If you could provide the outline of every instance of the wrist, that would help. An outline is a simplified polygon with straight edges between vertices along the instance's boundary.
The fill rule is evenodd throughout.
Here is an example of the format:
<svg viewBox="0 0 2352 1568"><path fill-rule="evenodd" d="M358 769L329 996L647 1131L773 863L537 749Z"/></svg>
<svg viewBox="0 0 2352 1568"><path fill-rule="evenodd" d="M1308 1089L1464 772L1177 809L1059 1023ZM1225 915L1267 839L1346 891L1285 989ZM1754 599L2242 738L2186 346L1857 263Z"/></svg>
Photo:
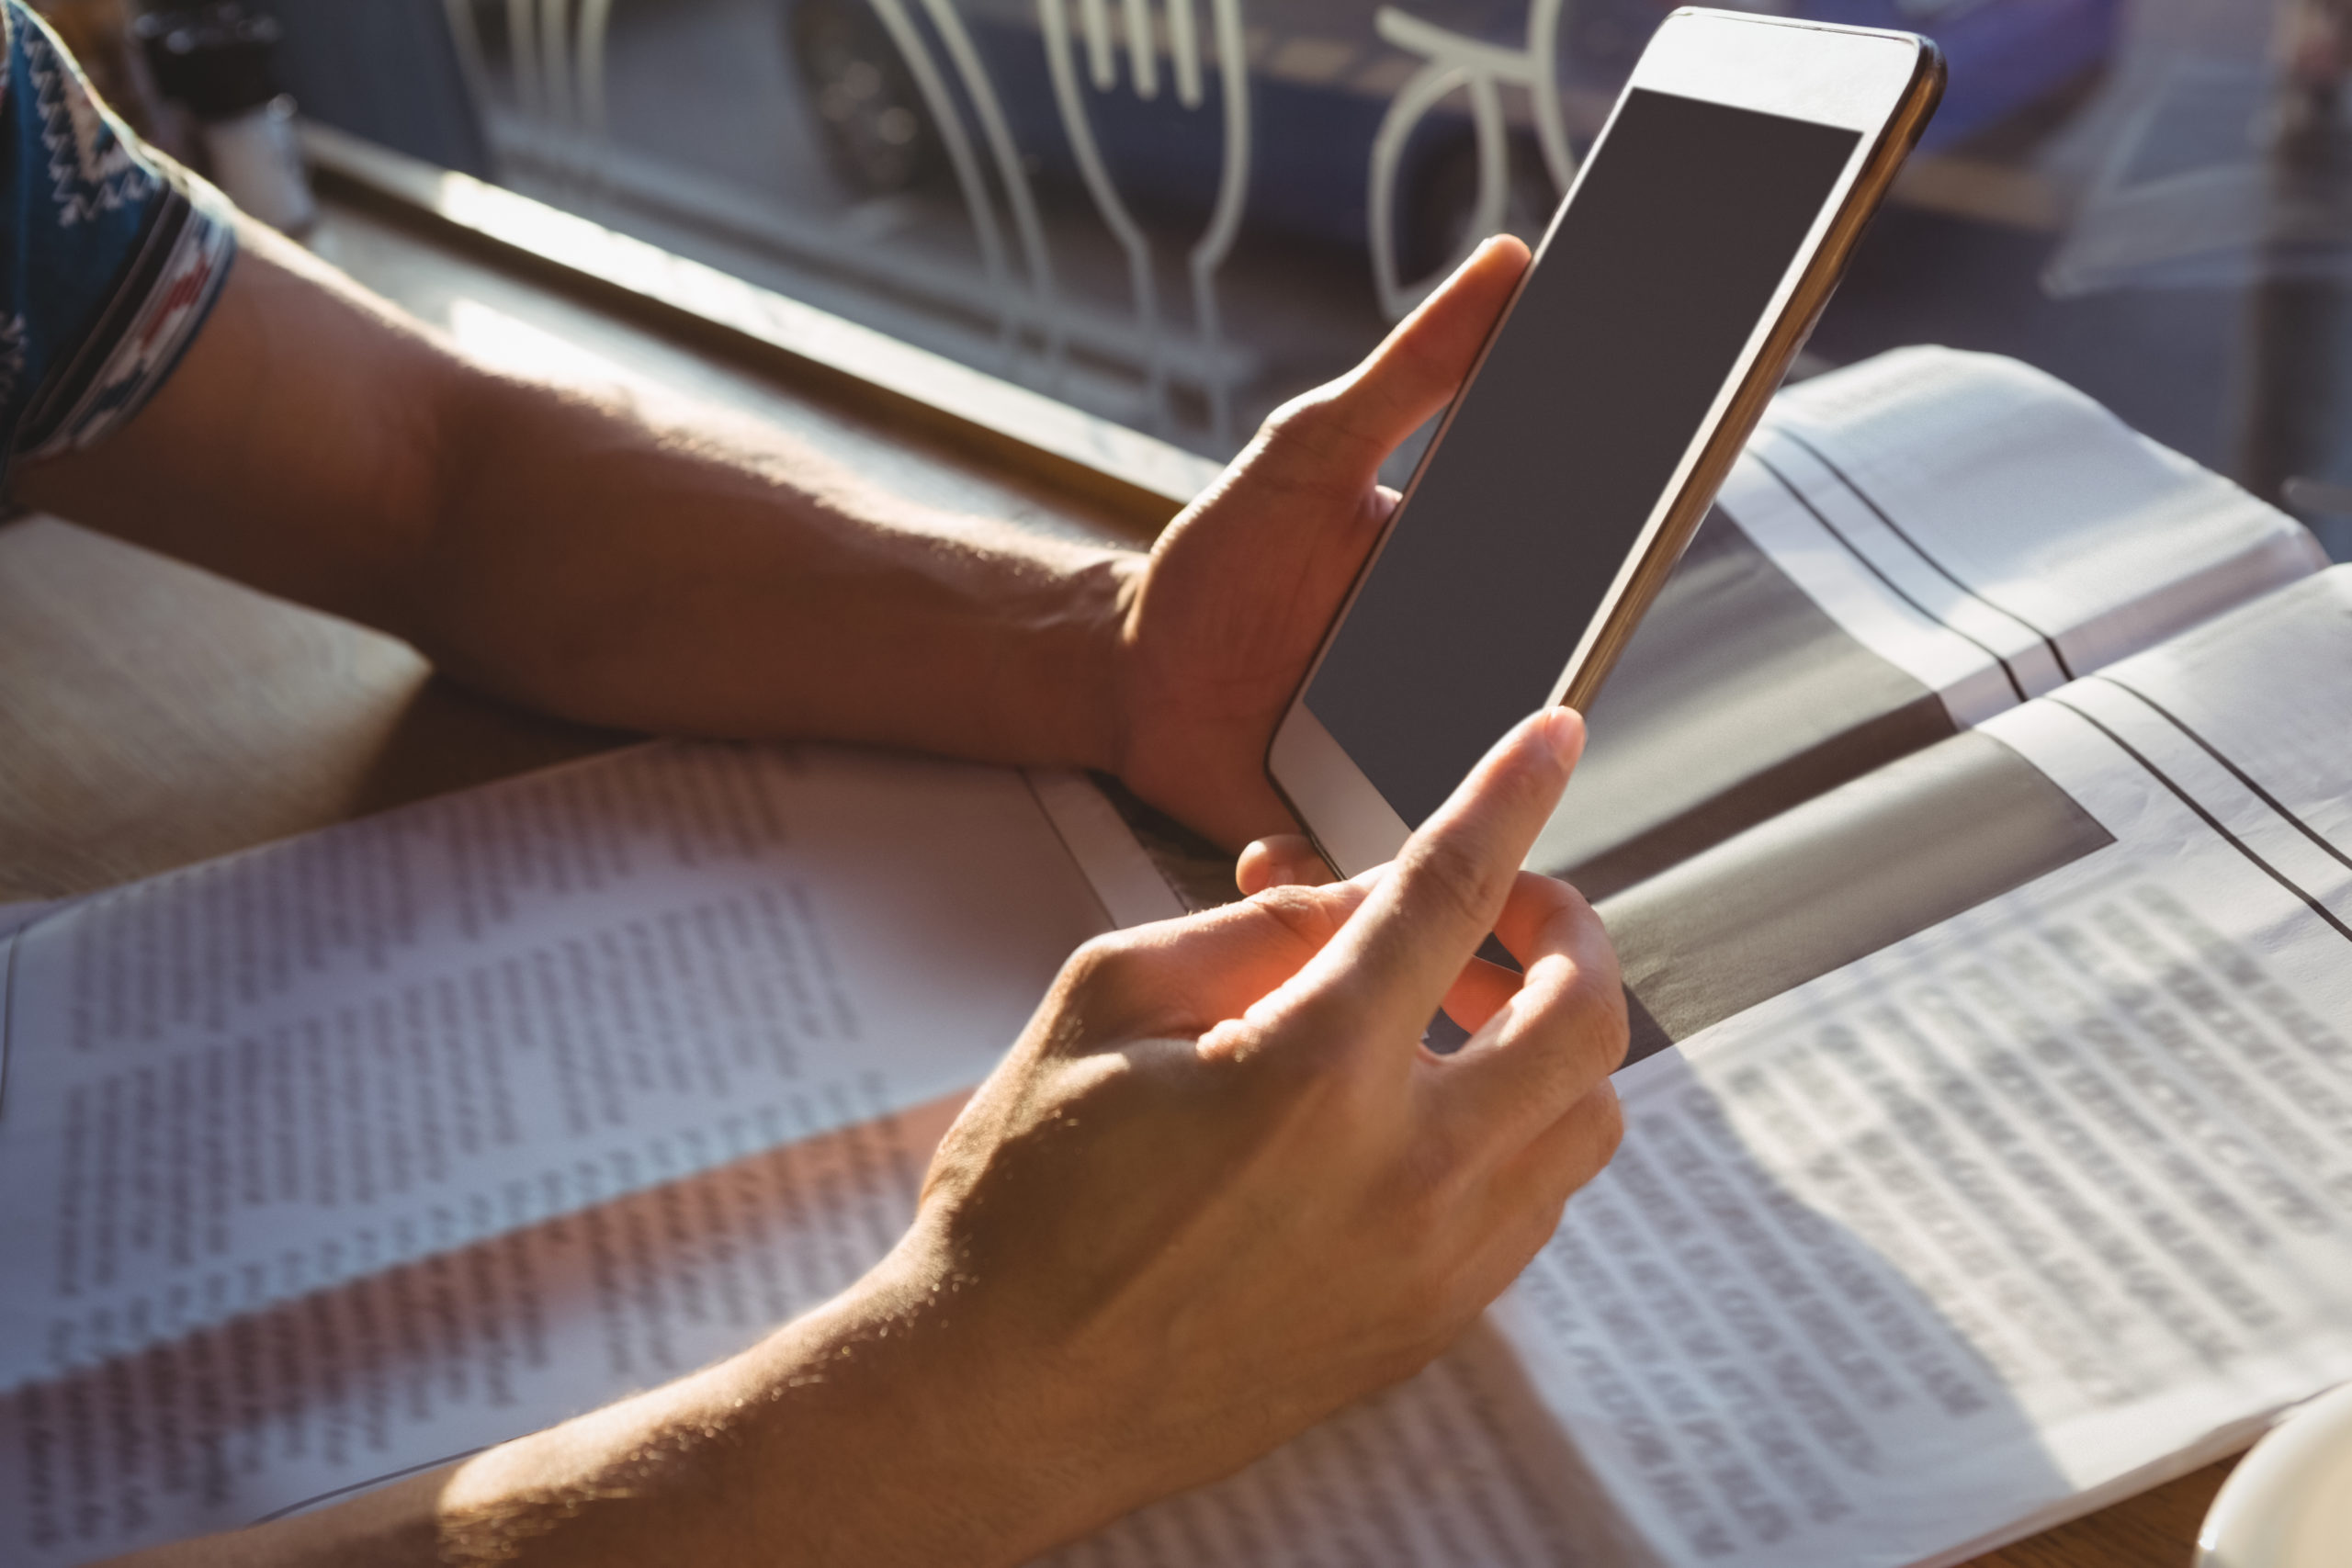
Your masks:
<svg viewBox="0 0 2352 1568"><path fill-rule="evenodd" d="M972 1354L924 1275L897 1255L843 1295L778 1330L749 1350L693 1375L468 1460L415 1502L423 1530L453 1560L566 1563L580 1568L673 1560L725 1568L786 1560L801 1565L1013 1567L1094 1522L1070 1511L1082 1483L1035 1462L1036 1443L1015 1440L1034 1427L1018 1418L1018 1359Z"/></svg>
<svg viewBox="0 0 2352 1568"><path fill-rule="evenodd" d="M743 1359L758 1389L756 1430L746 1435L747 1495L762 1495L772 1529L815 1546L807 1560L817 1562L956 1564L962 1568L1024 1562L1100 1520L1066 1451L1039 1438L1049 1424L1034 1406L1035 1367L1025 1358L987 1346L971 1313L957 1311L956 1288L935 1289L944 1270L931 1266L919 1231L901 1250L847 1293L775 1336Z"/></svg>
<svg viewBox="0 0 2352 1568"><path fill-rule="evenodd" d="M1128 751L1131 725L1125 679L1130 616L1147 558L1134 552L1104 551L1057 574L1053 604L1033 626L1022 666L999 689L1009 733L1046 727L1028 751L1063 765L1121 773Z"/></svg>

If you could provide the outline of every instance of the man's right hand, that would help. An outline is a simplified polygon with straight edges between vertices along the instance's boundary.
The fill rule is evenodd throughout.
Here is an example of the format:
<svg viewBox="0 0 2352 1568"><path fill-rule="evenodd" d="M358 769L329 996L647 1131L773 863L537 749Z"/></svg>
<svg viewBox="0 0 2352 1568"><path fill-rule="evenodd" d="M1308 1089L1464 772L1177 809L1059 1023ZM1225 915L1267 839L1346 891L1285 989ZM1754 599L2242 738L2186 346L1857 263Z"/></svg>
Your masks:
<svg viewBox="0 0 2352 1568"><path fill-rule="evenodd" d="M959 1414L1042 1489L1015 1488L1018 1519L1041 1532L1008 1544L1025 1553L1084 1530L1132 1506L1228 1472L1352 1400L1415 1371L1453 1340L1554 1232L1566 1200L1610 1158L1621 1129L1609 1074L1622 1060L1627 1034L1616 960L1592 910L1569 886L1518 869L1565 785L1584 735L1577 715L1561 709L1527 720L1498 745L1390 867L1344 884L1274 888L1220 911L1102 938L1072 959L1024 1037L966 1110L933 1160L918 1224L894 1259L909 1307L899 1328L943 1385L989 1391ZM1456 1055L1435 1056L1419 1039L1442 1000L1474 1037ZM1525 967L1523 978L1472 956L1490 930Z"/></svg>

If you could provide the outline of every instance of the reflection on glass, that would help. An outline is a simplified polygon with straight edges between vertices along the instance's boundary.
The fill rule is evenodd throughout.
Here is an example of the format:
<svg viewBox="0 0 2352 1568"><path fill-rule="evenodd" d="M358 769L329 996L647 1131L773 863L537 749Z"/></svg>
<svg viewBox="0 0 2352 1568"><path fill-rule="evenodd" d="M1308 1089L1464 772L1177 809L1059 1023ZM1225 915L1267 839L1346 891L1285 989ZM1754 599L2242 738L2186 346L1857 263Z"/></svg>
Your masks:
<svg viewBox="0 0 2352 1568"><path fill-rule="evenodd" d="M1668 0L444 0L426 6L502 184L1212 457L1229 455L1272 406L1350 365L1484 233L1541 231ZM1814 366L1930 340L2016 354L2076 384L2152 434L2333 526L2322 508L2352 494L2352 460L2327 442L2335 365L2352 345L2332 303L2352 262L2352 161L2337 87L2346 53L2346 0L1747 0L1748 9L1928 32L1948 54L1951 88L1924 147L1815 342ZM296 43L363 31L350 6L280 0ZM343 104L357 90L342 79L296 85L311 113L398 142Z"/></svg>

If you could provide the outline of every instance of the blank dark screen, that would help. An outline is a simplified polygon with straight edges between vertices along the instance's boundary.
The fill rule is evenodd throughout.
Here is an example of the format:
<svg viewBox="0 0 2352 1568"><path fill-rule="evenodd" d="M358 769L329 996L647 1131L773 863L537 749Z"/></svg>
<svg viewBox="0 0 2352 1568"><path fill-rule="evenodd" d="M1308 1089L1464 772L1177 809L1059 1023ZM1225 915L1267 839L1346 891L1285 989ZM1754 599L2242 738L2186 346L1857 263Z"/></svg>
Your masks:
<svg viewBox="0 0 2352 1568"><path fill-rule="evenodd" d="M1410 496L1306 697L1306 705L1408 825L1424 821L1504 730L1546 700L1860 140L1855 131L1644 90L1632 91Z"/></svg>

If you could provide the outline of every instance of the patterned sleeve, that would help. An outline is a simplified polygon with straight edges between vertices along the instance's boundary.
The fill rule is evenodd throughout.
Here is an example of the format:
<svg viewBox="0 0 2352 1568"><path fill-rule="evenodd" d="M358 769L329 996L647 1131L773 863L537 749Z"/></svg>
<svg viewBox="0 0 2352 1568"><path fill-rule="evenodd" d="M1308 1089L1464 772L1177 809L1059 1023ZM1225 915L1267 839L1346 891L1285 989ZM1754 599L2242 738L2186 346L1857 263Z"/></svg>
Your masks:
<svg viewBox="0 0 2352 1568"><path fill-rule="evenodd" d="M171 373L216 299L235 252L230 208L217 191L147 147L101 104L55 36L20 0L0 0L0 31L7 57L0 84L0 483L12 463L87 447L130 419Z"/></svg>

